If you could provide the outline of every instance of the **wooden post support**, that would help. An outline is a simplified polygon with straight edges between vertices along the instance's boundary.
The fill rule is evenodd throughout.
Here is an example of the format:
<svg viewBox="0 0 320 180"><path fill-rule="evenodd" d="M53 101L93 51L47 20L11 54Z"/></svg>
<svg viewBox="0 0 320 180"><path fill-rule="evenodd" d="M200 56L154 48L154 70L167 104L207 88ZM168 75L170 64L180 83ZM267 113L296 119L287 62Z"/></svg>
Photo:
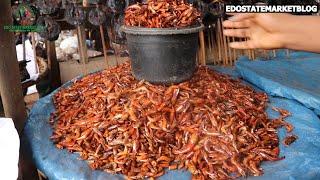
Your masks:
<svg viewBox="0 0 320 180"><path fill-rule="evenodd" d="M84 25L81 25L77 27L78 38L79 50L80 58L83 64L87 64L88 62L87 47L86 42L86 38L85 29ZM89 4L88 0L83 0L83 4L82 2L83 7L87 7Z"/></svg>
<svg viewBox="0 0 320 180"><path fill-rule="evenodd" d="M100 25L99 27L101 39L103 47L103 51L104 57L106 64L106 68L109 68L109 65L107 57L107 50L105 38L104 34L104 30L103 25ZM99 4L97 4L96 7L99 8Z"/></svg>
<svg viewBox="0 0 320 180"><path fill-rule="evenodd" d="M205 44L204 33L202 29L199 34L200 40L200 52L201 56L199 57L201 57L199 61L201 65L206 65L206 56L205 47L206 49Z"/></svg>
<svg viewBox="0 0 320 180"><path fill-rule="evenodd" d="M51 88L53 88L55 89L61 86L61 82L60 73L59 64L57 60L55 46L55 42L53 41L47 41L46 45L48 60L49 77L51 84Z"/></svg>
<svg viewBox="0 0 320 180"><path fill-rule="evenodd" d="M14 36L12 32L8 32L4 30L4 26L8 25L12 25L11 11L10 0L5 0L0 2L0 91L6 117L14 118L13 119L16 127L19 133L21 132L24 126L26 119L26 113L22 91L21 86L20 78L19 67L16 54L16 50L14 40Z"/></svg>
<svg viewBox="0 0 320 180"><path fill-rule="evenodd" d="M85 27L82 25L78 26L77 29L78 40L79 48L79 52L81 61L83 64L87 64L88 63L87 48L86 42Z"/></svg>
<svg viewBox="0 0 320 180"><path fill-rule="evenodd" d="M104 30L102 25L100 25L100 31L101 39L103 47L104 58L106 63L106 67L109 68L109 65L107 55L107 50L106 43L104 35Z"/></svg>
<svg viewBox="0 0 320 180"><path fill-rule="evenodd" d="M21 137L22 132L27 116L21 87L20 76L14 40L14 36L12 32L4 31L4 26L8 25L12 25L11 5L11 1L7 0L0 0L0 91L5 113L5 116L13 119L16 128ZM38 179L35 177L36 173L36 169L31 160L31 155L23 152L24 146L20 146L19 169L19 179L31 179L29 180Z"/></svg>
<svg viewBox="0 0 320 180"><path fill-rule="evenodd" d="M36 47L35 33L33 31L31 34L32 42L32 46L33 52L35 63L35 67L36 73L39 73L39 68L37 64L39 62L37 62Z"/></svg>

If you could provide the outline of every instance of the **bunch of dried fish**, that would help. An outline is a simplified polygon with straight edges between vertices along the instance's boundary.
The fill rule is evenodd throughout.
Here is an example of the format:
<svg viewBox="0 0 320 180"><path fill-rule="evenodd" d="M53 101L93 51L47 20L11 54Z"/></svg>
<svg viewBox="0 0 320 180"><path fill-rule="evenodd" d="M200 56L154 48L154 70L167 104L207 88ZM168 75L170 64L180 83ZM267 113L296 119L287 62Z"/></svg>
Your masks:
<svg viewBox="0 0 320 180"><path fill-rule="evenodd" d="M88 161L91 168L103 170L110 173L121 173L132 179L141 179L147 177L155 178L164 174L166 168L171 169L188 169L195 179L230 179L242 176L252 175L257 176L264 172L260 167L261 161L276 161L284 158L279 156L279 141L276 128L284 125L290 132L293 127L282 119L290 114L285 110L275 109L281 113L281 118L269 120L265 110L268 99L266 93L257 93L251 88L234 79L210 70L206 67L200 67L190 81L170 86L154 85L147 82L135 80L131 73L129 62L115 68L87 76L74 82L70 87L62 89L54 95L54 101L56 111L50 118L54 131L51 138L58 148L79 153L81 158Z"/></svg>
<svg viewBox="0 0 320 180"><path fill-rule="evenodd" d="M125 12L125 25L130 26L135 26L153 28L161 28L178 27L182 27L194 25L200 21L200 12L190 4L186 3L182 0L161 0L153 1L155 0L150 0L146 3L132 5L127 8Z"/></svg>

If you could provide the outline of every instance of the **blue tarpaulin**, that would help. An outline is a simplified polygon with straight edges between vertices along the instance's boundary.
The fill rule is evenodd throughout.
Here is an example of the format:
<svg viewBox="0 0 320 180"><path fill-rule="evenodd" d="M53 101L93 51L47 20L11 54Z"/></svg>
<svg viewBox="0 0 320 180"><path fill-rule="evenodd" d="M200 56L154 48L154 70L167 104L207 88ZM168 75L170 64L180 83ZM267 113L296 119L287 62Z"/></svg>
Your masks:
<svg viewBox="0 0 320 180"><path fill-rule="evenodd" d="M267 110L268 114L271 118L276 118L279 114L271 109L272 106L283 108L288 110L292 113L291 117L287 118L288 122L292 123L295 127L293 133L299 136L298 140L288 147L280 145L281 156L285 156L285 159L277 162L265 162L261 165L264 170L264 175L259 177L250 177L246 179L271 180L269 179L286 180L302 179L307 180L320 179L320 120L314 112L296 101L283 98L270 96L270 103ZM79 155L70 153L65 150L58 150L49 139L52 133L52 130L48 122L50 115L54 110L54 106L52 100L53 93L37 101L31 111L24 132L33 152L33 158L38 168L47 175L50 180L69 180L73 179L77 180L88 179L88 180L95 179L99 180L106 179L123 179L122 175L113 175L100 171L92 171L85 161L79 160ZM191 175L186 171L169 171L159 179L167 180L172 179L179 180L190 179ZM236 76L239 75L233 69L216 68L216 70ZM279 135L281 141L285 136L285 130L280 128ZM64 85L65 86L70 85L70 82ZM254 84L256 82L249 81Z"/></svg>
<svg viewBox="0 0 320 180"><path fill-rule="evenodd" d="M295 100L301 103L307 107L313 110L320 115L320 54L296 52L290 55L290 58L286 58L283 54L281 54L272 60L262 61L264 60L251 61L244 57L236 63L236 70L243 78L261 89L271 95L283 97Z"/></svg>

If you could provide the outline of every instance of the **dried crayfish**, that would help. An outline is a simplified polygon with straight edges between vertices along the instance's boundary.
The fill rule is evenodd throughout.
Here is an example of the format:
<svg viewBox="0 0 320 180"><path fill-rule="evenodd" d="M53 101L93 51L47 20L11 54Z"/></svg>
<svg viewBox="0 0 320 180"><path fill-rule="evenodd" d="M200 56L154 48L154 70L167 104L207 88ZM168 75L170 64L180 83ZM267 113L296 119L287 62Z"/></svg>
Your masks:
<svg viewBox="0 0 320 180"><path fill-rule="evenodd" d="M160 0L156 1L150 0L146 2L148 3L136 4L132 5L127 8L125 12L125 25L130 26L134 26L152 28L159 28L180 27L184 27L194 25L200 22L200 12L195 8L191 5L183 1L171 0Z"/></svg>
<svg viewBox="0 0 320 180"><path fill-rule="evenodd" d="M64 88L57 92L53 98L56 109L50 120L54 130L51 138L58 148L64 148L71 152L78 152L81 158L88 161L91 168L103 170L109 173L121 173L132 179L141 179L147 177L155 178L164 174L166 168L173 169L188 169L195 179L231 179L242 176L252 175L257 176L264 173L260 166L262 161L274 161L283 159L279 156L279 141L276 129L284 124L283 118L289 115L287 111L276 109L281 112L282 116L280 120L270 120L265 111L269 97L264 93L259 93L237 80L210 70L206 67L199 67L193 78L186 82L170 86L154 85L144 81L136 81L130 72L130 63L125 63L117 67L87 76L75 81L70 87Z"/></svg>

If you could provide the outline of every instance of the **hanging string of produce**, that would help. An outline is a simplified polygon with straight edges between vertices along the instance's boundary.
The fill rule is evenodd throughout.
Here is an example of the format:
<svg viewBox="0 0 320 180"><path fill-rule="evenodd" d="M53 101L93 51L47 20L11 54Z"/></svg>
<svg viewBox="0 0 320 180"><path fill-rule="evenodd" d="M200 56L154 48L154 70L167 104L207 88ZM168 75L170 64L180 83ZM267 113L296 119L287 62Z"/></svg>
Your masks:
<svg viewBox="0 0 320 180"><path fill-rule="evenodd" d="M36 4L36 5L39 9L41 14L46 15L51 15L57 12L58 11L61 4L61 0L37 0L35 4Z"/></svg>
<svg viewBox="0 0 320 180"><path fill-rule="evenodd" d="M78 26L84 24L84 23L86 19L86 13L82 7L77 5L76 3L71 3L73 4L68 5L65 11L65 17L67 22L72 25Z"/></svg>
<svg viewBox="0 0 320 180"><path fill-rule="evenodd" d="M61 28L59 24L53 19L50 16L58 12L59 8L61 4L61 0L48 0L50 1L44 0L36 0L35 4L40 13L40 16L37 20L38 31L37 31L40 37L46 40L50 41L54 41L58 39L61 31Z"/></svg>
<svg viewBox="0 0 320 180"><path fill-rule="evenodd" d="M39 35L46 40L53 41L57 40L61 31L60 25L54 20L49 16L40 16L37 21L37 25L42 28L38 31L38 33Z"/></svg>
<svg viewBox="0 0 320 180"><path fill-rule="evenodd" d="M106 17L105 12L104 12L100 9L98 5L97 4L96 8L95 8L91 10L90 11L88 15L88 20L92 25L99 26L106 22Z"/></svg>
<svg viewBox="0 0 320 180"><path fill-rule="evenodd" d="M97 26L99 26L100 34L103 47L104 56L106 63L107 67L109 67L109 64L107 58L107 51L104 32L103 24L105 24L107 19L105 12L101 10L99 5L97 1L96 6L96 8L91 10L90 11L88 17L89 22L94 25Z"/></svg>

